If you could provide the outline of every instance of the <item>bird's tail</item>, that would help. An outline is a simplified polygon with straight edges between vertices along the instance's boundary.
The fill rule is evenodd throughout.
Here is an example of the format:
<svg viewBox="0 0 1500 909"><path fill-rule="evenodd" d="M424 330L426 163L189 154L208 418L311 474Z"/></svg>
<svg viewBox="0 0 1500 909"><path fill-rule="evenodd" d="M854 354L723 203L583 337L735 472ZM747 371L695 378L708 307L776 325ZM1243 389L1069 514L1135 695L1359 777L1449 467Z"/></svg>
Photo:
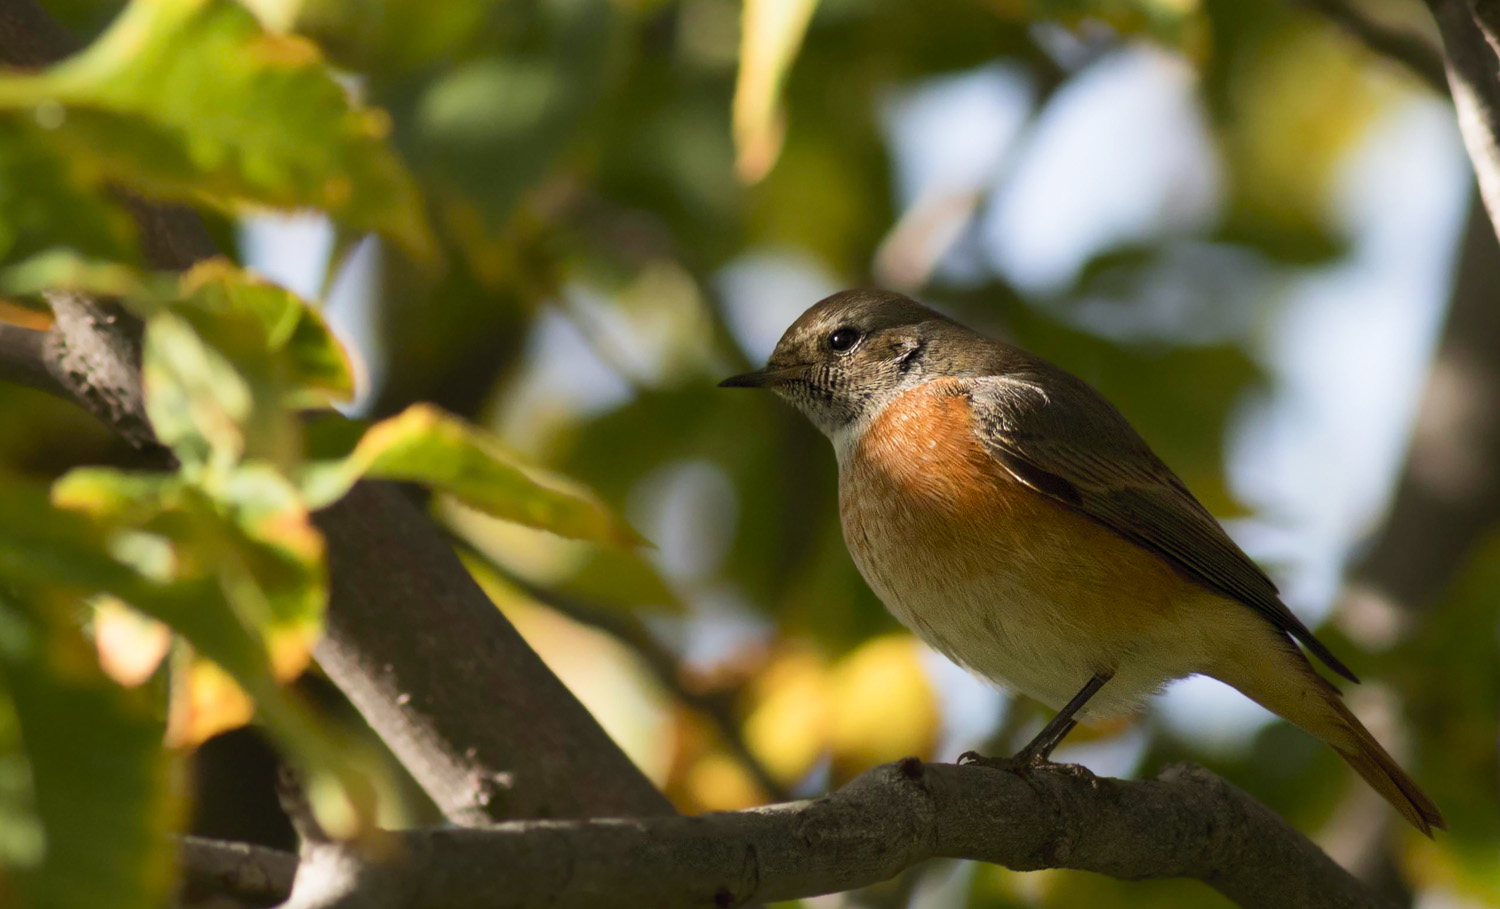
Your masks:
<svg viewBox="0 0 1500 909"><path fill-rule="evenodd" d="M1446 824L1438 808L1338 698L1336 691L1329 702L1337 716L1339 737L1322 736L1364 780L1399 811L1412 825L1431 838L1433 828L1445 830Z"/></svg>
<svg viewBox="0 0 1500 909"><path fill-rule="evenodd" d="M1434 829L1447 829L1439 809L1343 703L1339 691L1316 672L1293 642L1267 628L1277 639L1266 647L1243 647L1209 674L1235 687L1265 707L1328 743L1363 779L1417 829L1430 837Z"/></svg>

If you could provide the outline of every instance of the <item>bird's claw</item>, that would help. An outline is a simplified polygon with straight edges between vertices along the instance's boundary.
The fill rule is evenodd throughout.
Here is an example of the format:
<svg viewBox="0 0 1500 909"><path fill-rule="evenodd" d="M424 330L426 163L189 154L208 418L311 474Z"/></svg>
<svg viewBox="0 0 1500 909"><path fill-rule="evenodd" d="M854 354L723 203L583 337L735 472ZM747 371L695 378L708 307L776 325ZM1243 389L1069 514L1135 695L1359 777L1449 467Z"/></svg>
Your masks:
<svg viewBox="0 0 1500 909"><path fill-rule="evenodd" d="M1088 768L1080 764L1054 762L1044 755L1022 752L1010 757L989 757L973 751L966 751L957 758L957 764L963 766L976 765L1010 772L1020 776L1027 776L1039 772L1057 773L1086 782L1093 788L1097 788L1097 778Z"/></svg>

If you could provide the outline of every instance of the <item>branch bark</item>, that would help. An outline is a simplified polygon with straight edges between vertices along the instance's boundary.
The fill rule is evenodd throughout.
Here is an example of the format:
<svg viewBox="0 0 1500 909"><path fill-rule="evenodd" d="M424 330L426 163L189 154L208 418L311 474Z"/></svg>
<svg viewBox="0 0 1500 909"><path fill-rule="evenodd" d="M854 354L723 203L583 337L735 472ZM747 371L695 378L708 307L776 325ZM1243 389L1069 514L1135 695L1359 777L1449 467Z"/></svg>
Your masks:
<svg viewBox="0 0 1500 909"><path fill-rule="evenodd" d="M1494 19L1493 0L1426 0L1443 40L1446 56L1446 73L1460 128L1492 224L1500 224L1500 60L1475 11L1476 4L1489 10L1485 18Z"/></svg>
<svg viewBox="0 0 1500 909"><path fill-rule="evenodd" d="M65 397L69 396L67 390L49 367L54 358L47 351L47 341L51 336L46 332L0 322L0 381L32 388Z"/></svg>
<svg viewBox="0 0 1500 909"><path fill-rule="evenodd" d="M468 824L508 818L671 813L673 809L511 627L457 560L439 529L392 490L361 487L317 519L329 539L331 590L325 637L317 652L326 670L452 821ZM46 366L76 401L138 446L154 446L142 401L139 368L139 324L107 303L75 294L54 294L50 300L58 318L42 348L54 354ZM59 59L75 47L73 40L31 0L0 1L0 64L34 67ZM187 210L129 201L139 221L146 255L160 268L183 268L215 250L197 217ZM22 337L30 357L36 339Z"/></svg>
<svg viewBox="0 0 1500 909"><path fill-rule="evenodd" d="M288 909L428 907L553 907L729 907L843 891L884 880L927 858L948 857L994 862L1017 870L1070 867L1128 879L1183 877L1200 880L1243 907L1350 909L1389 906L1258 801L1206 770L1188 764L1170 767L1154 780L1128 782L1043 772L1023 776L991 768L922 763L912 758L872 769L838 791L817 800L690 818L510 822L483 829L446 829L387 834L361 851L349 844L323 844L306 851Z"/></svg>
<svg viewBox="0 0 1500 909"><path fill-rule="evenodd" d="M315 652L318 661L452 821L479 825L498 818L581 817L602 814L647 815L672 813L672 806L629 760L503 617L470 576L445 538L395 487L365 482L316 518L326 537L331 570L331 601L324 635Z"/></svg>
<svg viewBox="0 0 1500 909"><path fill-rule="evenodd" d="M726 690L705 691L691 682L679 656L661 642L644 623L628 613L537 585L515 575L472 544L455 535L455 542L468 555L483 562L526 596L579 623L606 633L630 649L643 663L660 684L682 703L708 721L717 731L724 746L755 779L770 801L788 801L792 795L754 753L745 738L734 705L742 694L737 685Z"/></svg>
<svg viewBox="0 0 1500 909"><path fill-rule="evenodd" d="M179 902L188 905L211 902L212 898L227 896L238 902L258 906L272 906L284 901L290 893L298 865L298 858L290 853L260 846L185 836L179 845L179 860L182 870L179 889Z"/></svg>

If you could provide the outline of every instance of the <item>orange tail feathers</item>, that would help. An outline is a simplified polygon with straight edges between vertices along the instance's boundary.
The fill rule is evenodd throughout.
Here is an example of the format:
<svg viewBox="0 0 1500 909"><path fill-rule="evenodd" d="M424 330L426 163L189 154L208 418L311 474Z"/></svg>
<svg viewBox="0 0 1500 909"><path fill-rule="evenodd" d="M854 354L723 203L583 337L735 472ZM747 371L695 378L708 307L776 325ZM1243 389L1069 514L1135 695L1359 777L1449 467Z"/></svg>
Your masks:
<svg viewBox="0 0 1500 909"><path fill-rule="evenodd" d="M1299 648L1285 636L1267 627L1268 636L1254 642L1241 638L1241 647L1208 674L1234 687L1263 706L1326 742L1378 793L1411 824L1430 838L1434 829L1446 830L1446 823L1437 807L1343 703L1339 691L1314 670Z"/></svg>

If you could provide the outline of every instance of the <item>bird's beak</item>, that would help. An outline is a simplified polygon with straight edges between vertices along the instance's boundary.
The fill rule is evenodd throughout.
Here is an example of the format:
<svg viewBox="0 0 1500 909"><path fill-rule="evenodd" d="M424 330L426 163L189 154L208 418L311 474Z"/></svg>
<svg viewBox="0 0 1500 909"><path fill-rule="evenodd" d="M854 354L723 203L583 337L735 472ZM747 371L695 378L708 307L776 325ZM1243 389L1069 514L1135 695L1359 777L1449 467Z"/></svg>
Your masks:
<svg viewBox="0 0 1500 909"><path fill-rule="evenodd" d="M803 367L773 369L768 366L766 368L730 377L718 383L721 388L751 388L774 387L786 384L804 371Z"/></svg>

